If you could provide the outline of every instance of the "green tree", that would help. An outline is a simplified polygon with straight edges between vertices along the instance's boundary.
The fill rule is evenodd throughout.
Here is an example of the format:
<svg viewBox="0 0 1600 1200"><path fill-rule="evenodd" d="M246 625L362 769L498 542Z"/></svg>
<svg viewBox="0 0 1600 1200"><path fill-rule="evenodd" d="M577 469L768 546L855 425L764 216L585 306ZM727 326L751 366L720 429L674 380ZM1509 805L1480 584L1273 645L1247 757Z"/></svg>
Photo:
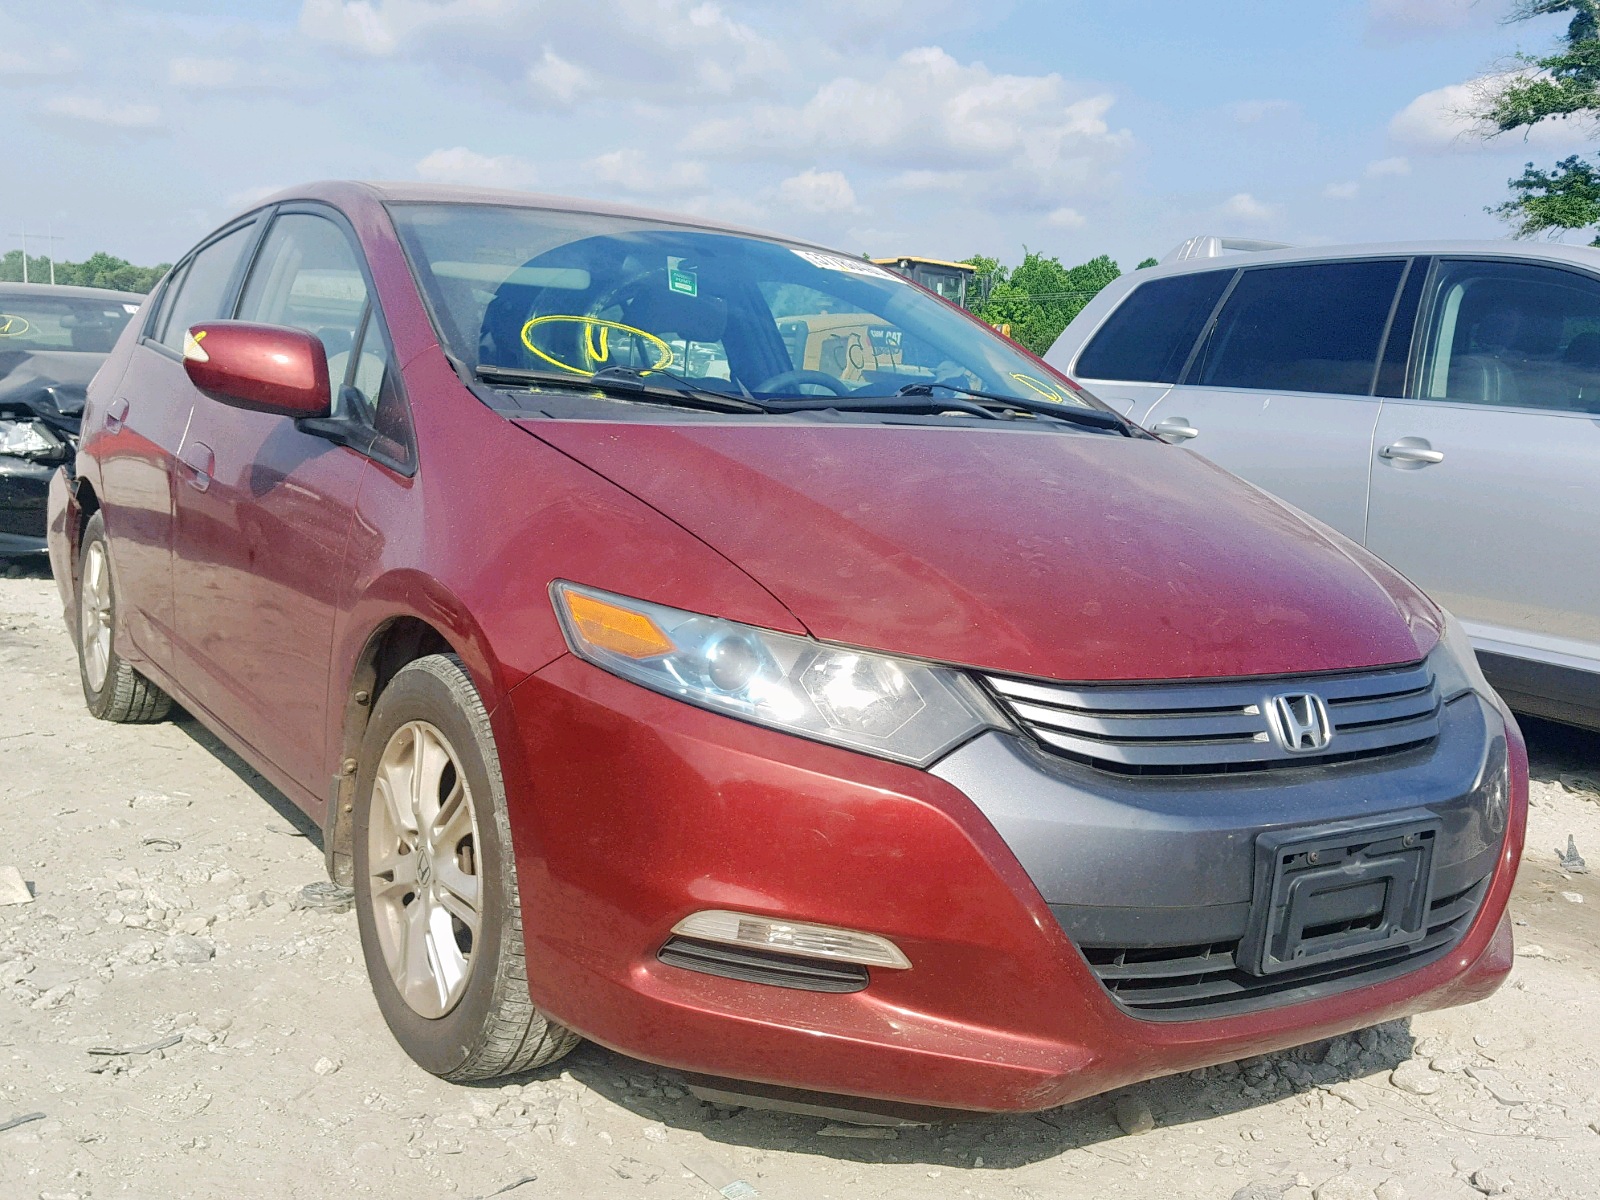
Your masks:
<svg viewBox="0 0 1600 1200"><path fill-rule="evenodd" d="M1159 260L1154 257L1149 257L1139 262L1135 268L1140 270L1159 265Z"/></svg>
<svg viewBox="0 0 1600 1200"><path fill-rule="evenodd" d="M57 261L54 265L54 279L57 284L94 287L145 294L149 292L168 270L171 264L161 264L151 267L136 266L124 259L99 251L80 263ZM0 282L19 282L23 280L22 250L12 250L0 257ZM27 278L32 283L48 283L51 278L50 262L46 257L28 255Z"/></svg>
<svg viewBox="0 0 1600 1200"><path fill-rule="evenodd" d="M1518 55L1524 69L1506 74L1480 95L1474 114L1490 128L1492 135L1529 128L1545 121L1569 116L1600 115L1600 0L1519 0L1507 20L1514 21L1566 13L1572 16L1553 53L1539 57ZM1529 162L1522 176L1508 181L1513 198L1487 210L1510 223L1517 238L1600 225L1600 172L1575 155L1544 171Z"/></svg>
<svg viewBox="0 0 1600 1200"><path fill-rule="evenodd" d="M1023 263L1010 270L994 259L978 255L966 260L994 281L973 311L990 324L1010 327L1011 336L1036 353L1044 353L1074 316L1105 286L1120 276L1120 267L1108 256L1103 255L1069 269L1058 260L1024 249Z"/></svg>

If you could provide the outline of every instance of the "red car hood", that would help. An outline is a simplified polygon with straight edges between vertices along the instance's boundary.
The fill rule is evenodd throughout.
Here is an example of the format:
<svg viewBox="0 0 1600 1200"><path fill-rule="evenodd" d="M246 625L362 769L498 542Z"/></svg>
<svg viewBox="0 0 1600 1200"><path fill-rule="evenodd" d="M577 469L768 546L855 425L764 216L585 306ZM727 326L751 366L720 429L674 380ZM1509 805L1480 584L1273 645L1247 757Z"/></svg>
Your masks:
<svg viewBox="0 0 1600 1200"><path fill-rule="evenodd" d="M524 421L523 427L615 482L726 556L776 596L817 638L996 671L1075 681L1212 677L1348 669L1417 660L1438 641L1436 609L1398 574L1330 530L1189 452L1149 440L1052 432L786 423L642 424Z"/></svg>

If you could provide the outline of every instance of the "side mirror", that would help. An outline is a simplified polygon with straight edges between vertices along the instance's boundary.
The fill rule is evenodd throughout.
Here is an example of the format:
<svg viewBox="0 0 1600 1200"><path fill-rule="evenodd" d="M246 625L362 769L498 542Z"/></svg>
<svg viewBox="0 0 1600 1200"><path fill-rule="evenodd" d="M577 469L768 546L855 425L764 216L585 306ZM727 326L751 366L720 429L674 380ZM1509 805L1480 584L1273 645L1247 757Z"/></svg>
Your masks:
<svg viewBox="0 0 1600 1200"><path fill-rule="evenodd" d="M332 400L326 352L320 339L302 330L272 325L220 320L193 326L185 337L183 363L191 382L208 396L233 407L301 419L328 417Z"/></svg>

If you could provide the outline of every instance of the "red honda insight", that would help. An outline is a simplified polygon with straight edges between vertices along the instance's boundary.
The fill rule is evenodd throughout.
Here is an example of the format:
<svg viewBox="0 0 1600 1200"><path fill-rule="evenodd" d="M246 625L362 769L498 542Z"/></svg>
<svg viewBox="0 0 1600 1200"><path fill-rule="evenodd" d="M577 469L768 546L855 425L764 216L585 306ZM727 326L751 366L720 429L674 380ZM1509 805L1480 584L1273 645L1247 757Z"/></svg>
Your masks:
<svg viewBox="0 0 1600 1200"><path fill-rule="evenodd" d="M422 1068L458 1081L547 1065L584 1038L668 1067L778 1088L969 1110L1037 1110L1143 1079L1294 1045L1490 994L1512 966L1507 903L1526 825L1526 750L1458 626L1399 574L1325 526L1127 421L972 316L862 258L782 238L584 201L428 186L327 183L287 191L222 227L182 259L129 325L90 390L78 455L52 480L49 542L91 712L107 721L155 721L181 704L321 824L330 874L353 887L370 983L393 1035Z"/></svg>

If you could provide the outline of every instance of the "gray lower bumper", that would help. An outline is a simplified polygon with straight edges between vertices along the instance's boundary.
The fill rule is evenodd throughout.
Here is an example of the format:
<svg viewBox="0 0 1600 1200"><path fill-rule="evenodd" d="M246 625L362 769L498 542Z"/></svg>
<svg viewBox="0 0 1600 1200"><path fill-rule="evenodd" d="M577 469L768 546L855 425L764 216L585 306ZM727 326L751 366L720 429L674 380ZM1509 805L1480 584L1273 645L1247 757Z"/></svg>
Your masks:
<svg viewBox="0 0 1600 1200"><path fill-rule="evenodd" d="M932 771L963 791L986 816L1017 857L1070 936L1081 945L1137 947L1190 945L1239 939L1246 933L1255 878L1257 837L1266 832L1426 810L1441 821L1434 871L1435 895L1467 889L1491 872L1504 829L1505 807L1490 800L1485 782L1506 756L1504 729L1497 710L1471 694L1445 705L1439 737L1426 747L1368 760L1217 776L1118 776L1050 755L1019 736L986 734L943 759Z"/></svg>

